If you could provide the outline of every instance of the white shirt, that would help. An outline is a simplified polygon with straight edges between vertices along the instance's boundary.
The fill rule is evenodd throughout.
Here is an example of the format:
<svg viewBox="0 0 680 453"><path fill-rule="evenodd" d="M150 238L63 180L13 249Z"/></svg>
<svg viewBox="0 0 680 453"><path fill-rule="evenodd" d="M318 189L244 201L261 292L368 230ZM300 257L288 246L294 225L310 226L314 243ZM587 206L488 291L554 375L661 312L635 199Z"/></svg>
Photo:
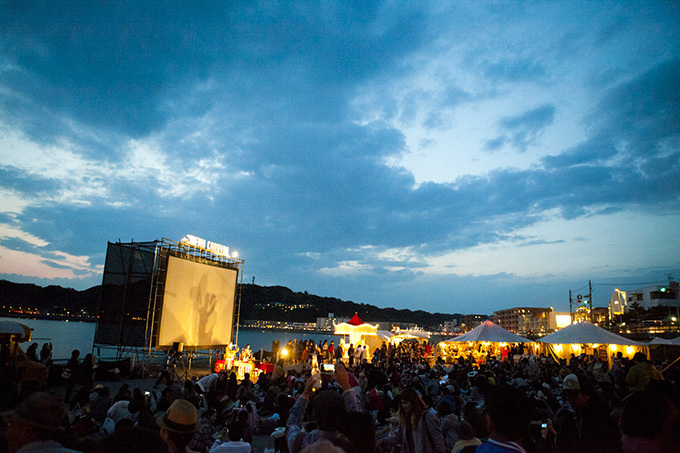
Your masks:
<svg viewBox="0 0 680 453"><path fill-rule="evenodd" d="M218 438L208 452L211 453L252 453L252 448L250 444L246 442L240 441L233 441L223 442Z"/></svg>
<svg viewBox="0 0 680 453"><path fill-rule="evenodd" d="M124 400L120 400L115 403L111 406L107 412L107 417L111 418L115 424L123 418L132 419L132 414L128 410L129 401Z"/></svg>
<svg viewBox="0 0 680 453"><path fill-rule="evenodd" d="M213 382L218 378L218 374L216 373L212 373L202 378L197 381L197 384L204 393L208 392L209 389Z"/></svg>

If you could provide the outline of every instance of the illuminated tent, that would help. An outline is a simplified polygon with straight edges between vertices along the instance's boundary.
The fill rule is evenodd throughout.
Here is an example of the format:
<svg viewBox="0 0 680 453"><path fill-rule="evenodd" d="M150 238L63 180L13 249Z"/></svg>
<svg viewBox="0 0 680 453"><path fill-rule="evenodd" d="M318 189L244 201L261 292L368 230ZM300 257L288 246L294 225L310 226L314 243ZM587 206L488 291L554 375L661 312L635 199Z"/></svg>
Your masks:
<svg viewBox="0 0 680 453"><path fill-rule="evenodd" d="M477 342L510 343L530 343L531 341L507 330L489 320L487 320L470 331L462 335L440 342L447 344L454 343Z"/></svg>
<svg viewBox="0 0 680 453"><path fill-rule="evenodd" d="M335 330L335 335L345 335L349 336L349 342L355 346L363 342L365 344L374 343L378 336L377 329L379 324L373 325L363 322L356 313L347 323L334 324ZM370 337L375 337L370 341L366 342Z"/></svg>
<svg viewBox="0 0 680 453"><path fill-rule="evenodd" d="M377 330L377 336L382 340L388 340L393 336L392 332L384 330Z"/></svg>
<svg viewBox="0 0 680 453"><path fill-rule="evenodd" d="M390 341L397 344L404 340L410 339L427 340L430 336L430 332L419 331L403 330L395 333L390 337Z"/></svg>
<svg viewBox="0 0 680 453"><path fill-rule="evenodd" d="M589 322L586 321L572 324L552 334L537 340L543 344L547 352L555 358L568 359L573 354L577 356L583 353L592 354L597 350L600 357L611 361L611 355L621 351L624 357L632 358L636 352L642 352L649 356L649 351L646 345L626 338L608 331Z"/></svg>
<svg viewBox="0 0 680 453"><path fill-rule="evenodd" d="M510 343L532 343L532 341L520 336L505 329L489 320L486 320L478 326L466 333L450 339L442 341L437 345L444 357L452 349L457 349L460 354L461 348L469 351L476 359L486 353L492 356L496 356L500 354L501 348Z"/></svg>

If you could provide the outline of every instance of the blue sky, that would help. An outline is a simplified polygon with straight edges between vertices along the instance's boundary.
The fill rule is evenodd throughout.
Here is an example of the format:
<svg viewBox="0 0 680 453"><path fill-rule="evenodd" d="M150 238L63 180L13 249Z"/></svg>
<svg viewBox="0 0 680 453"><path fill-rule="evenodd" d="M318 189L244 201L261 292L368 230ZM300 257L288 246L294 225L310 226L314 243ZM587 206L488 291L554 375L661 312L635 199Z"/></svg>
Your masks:
<svg viewBox="0 0 680 453"><path fill-rule="evenodd" d="M595 305L605 305L615 287L629 289L680 277L680 11L677 2L105 2L94 7L90 2L3 2L0 7L0 278L83 289L100 283L107 241L180 239L188 233L232 247L244 260L244 280L369 304L454 313L487 313L514 306L549 306L568 311L568 290L580 292L593 280Z"/></svg>

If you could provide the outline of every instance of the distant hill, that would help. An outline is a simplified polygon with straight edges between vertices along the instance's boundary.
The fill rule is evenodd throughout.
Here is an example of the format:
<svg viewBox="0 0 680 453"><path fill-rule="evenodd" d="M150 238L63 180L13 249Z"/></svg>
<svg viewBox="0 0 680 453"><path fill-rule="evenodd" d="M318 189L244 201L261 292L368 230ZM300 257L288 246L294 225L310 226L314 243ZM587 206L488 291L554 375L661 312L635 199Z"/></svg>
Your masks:
<svg viewBox="0 0 680 453"><path fill-rule="evenodd" d="M284 286L262 286L251 284L243 284L241 290L241 308L240 319L245 319L309 322L315 322L317 317L325 317L332 313L337 317L350 317L357 313L366 322L388 321L407 323L415 323L423 327L437 327L445 321L459 318L460 314L430 313L420 310L385 308L327 297L322 297L302 292L295 292ZM53 285L42 287L32 284L16 283L0 279L0 306L44 311L48 310L52 312L61 309L77 312L83 310L91 314L97 314L100 300L101 286L96 286L82 291ZM7 314L6 308L2 313Z"/></svg>
<svg viewBox="0 0 680 453"><path fill-rule="evenodd" d="M66 308L70 311L79 311L83 309L91 314L98 311L101 287L97 286L81 291L54 285L43 287L32 284L16 283L5 280L0 280L0 305L9 308L10 306L15 309L19 308L43 311L47 310L52 311L58 308Z"/></svg>
<svg viewBox="0 0 680 453"><path fill-rule="evenodd" d="M445 321L459 318L461 314L428 313L422 310L411 311L407 309L381 308L367 304L363 304L327 297L322 297L302 292L294 292L287 287L277 286L266 287L245 283L242 287L241 308L241 319L253 319L310 322L315 322L317 317L327 317L329 313L333 313L336 317L350 317L357 313L362 320L369 322L389 321L394 322L415 323L423 327L437 327Z"/></svg>

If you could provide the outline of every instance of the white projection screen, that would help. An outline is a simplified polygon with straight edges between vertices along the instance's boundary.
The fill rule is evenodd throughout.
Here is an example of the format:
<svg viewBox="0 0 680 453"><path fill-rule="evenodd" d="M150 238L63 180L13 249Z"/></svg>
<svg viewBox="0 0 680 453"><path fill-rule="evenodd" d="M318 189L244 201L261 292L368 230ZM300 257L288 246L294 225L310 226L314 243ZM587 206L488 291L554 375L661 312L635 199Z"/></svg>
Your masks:
<svg viewBox="0 0 680 453"><path fill-rule="evenodd" d="M184 347L197 348L208 348L228 345L232 339L235 291L238 271L170 256L168 262L161 318L158 335L157 348L169 347L175 342L184 343Z"/></svg>

